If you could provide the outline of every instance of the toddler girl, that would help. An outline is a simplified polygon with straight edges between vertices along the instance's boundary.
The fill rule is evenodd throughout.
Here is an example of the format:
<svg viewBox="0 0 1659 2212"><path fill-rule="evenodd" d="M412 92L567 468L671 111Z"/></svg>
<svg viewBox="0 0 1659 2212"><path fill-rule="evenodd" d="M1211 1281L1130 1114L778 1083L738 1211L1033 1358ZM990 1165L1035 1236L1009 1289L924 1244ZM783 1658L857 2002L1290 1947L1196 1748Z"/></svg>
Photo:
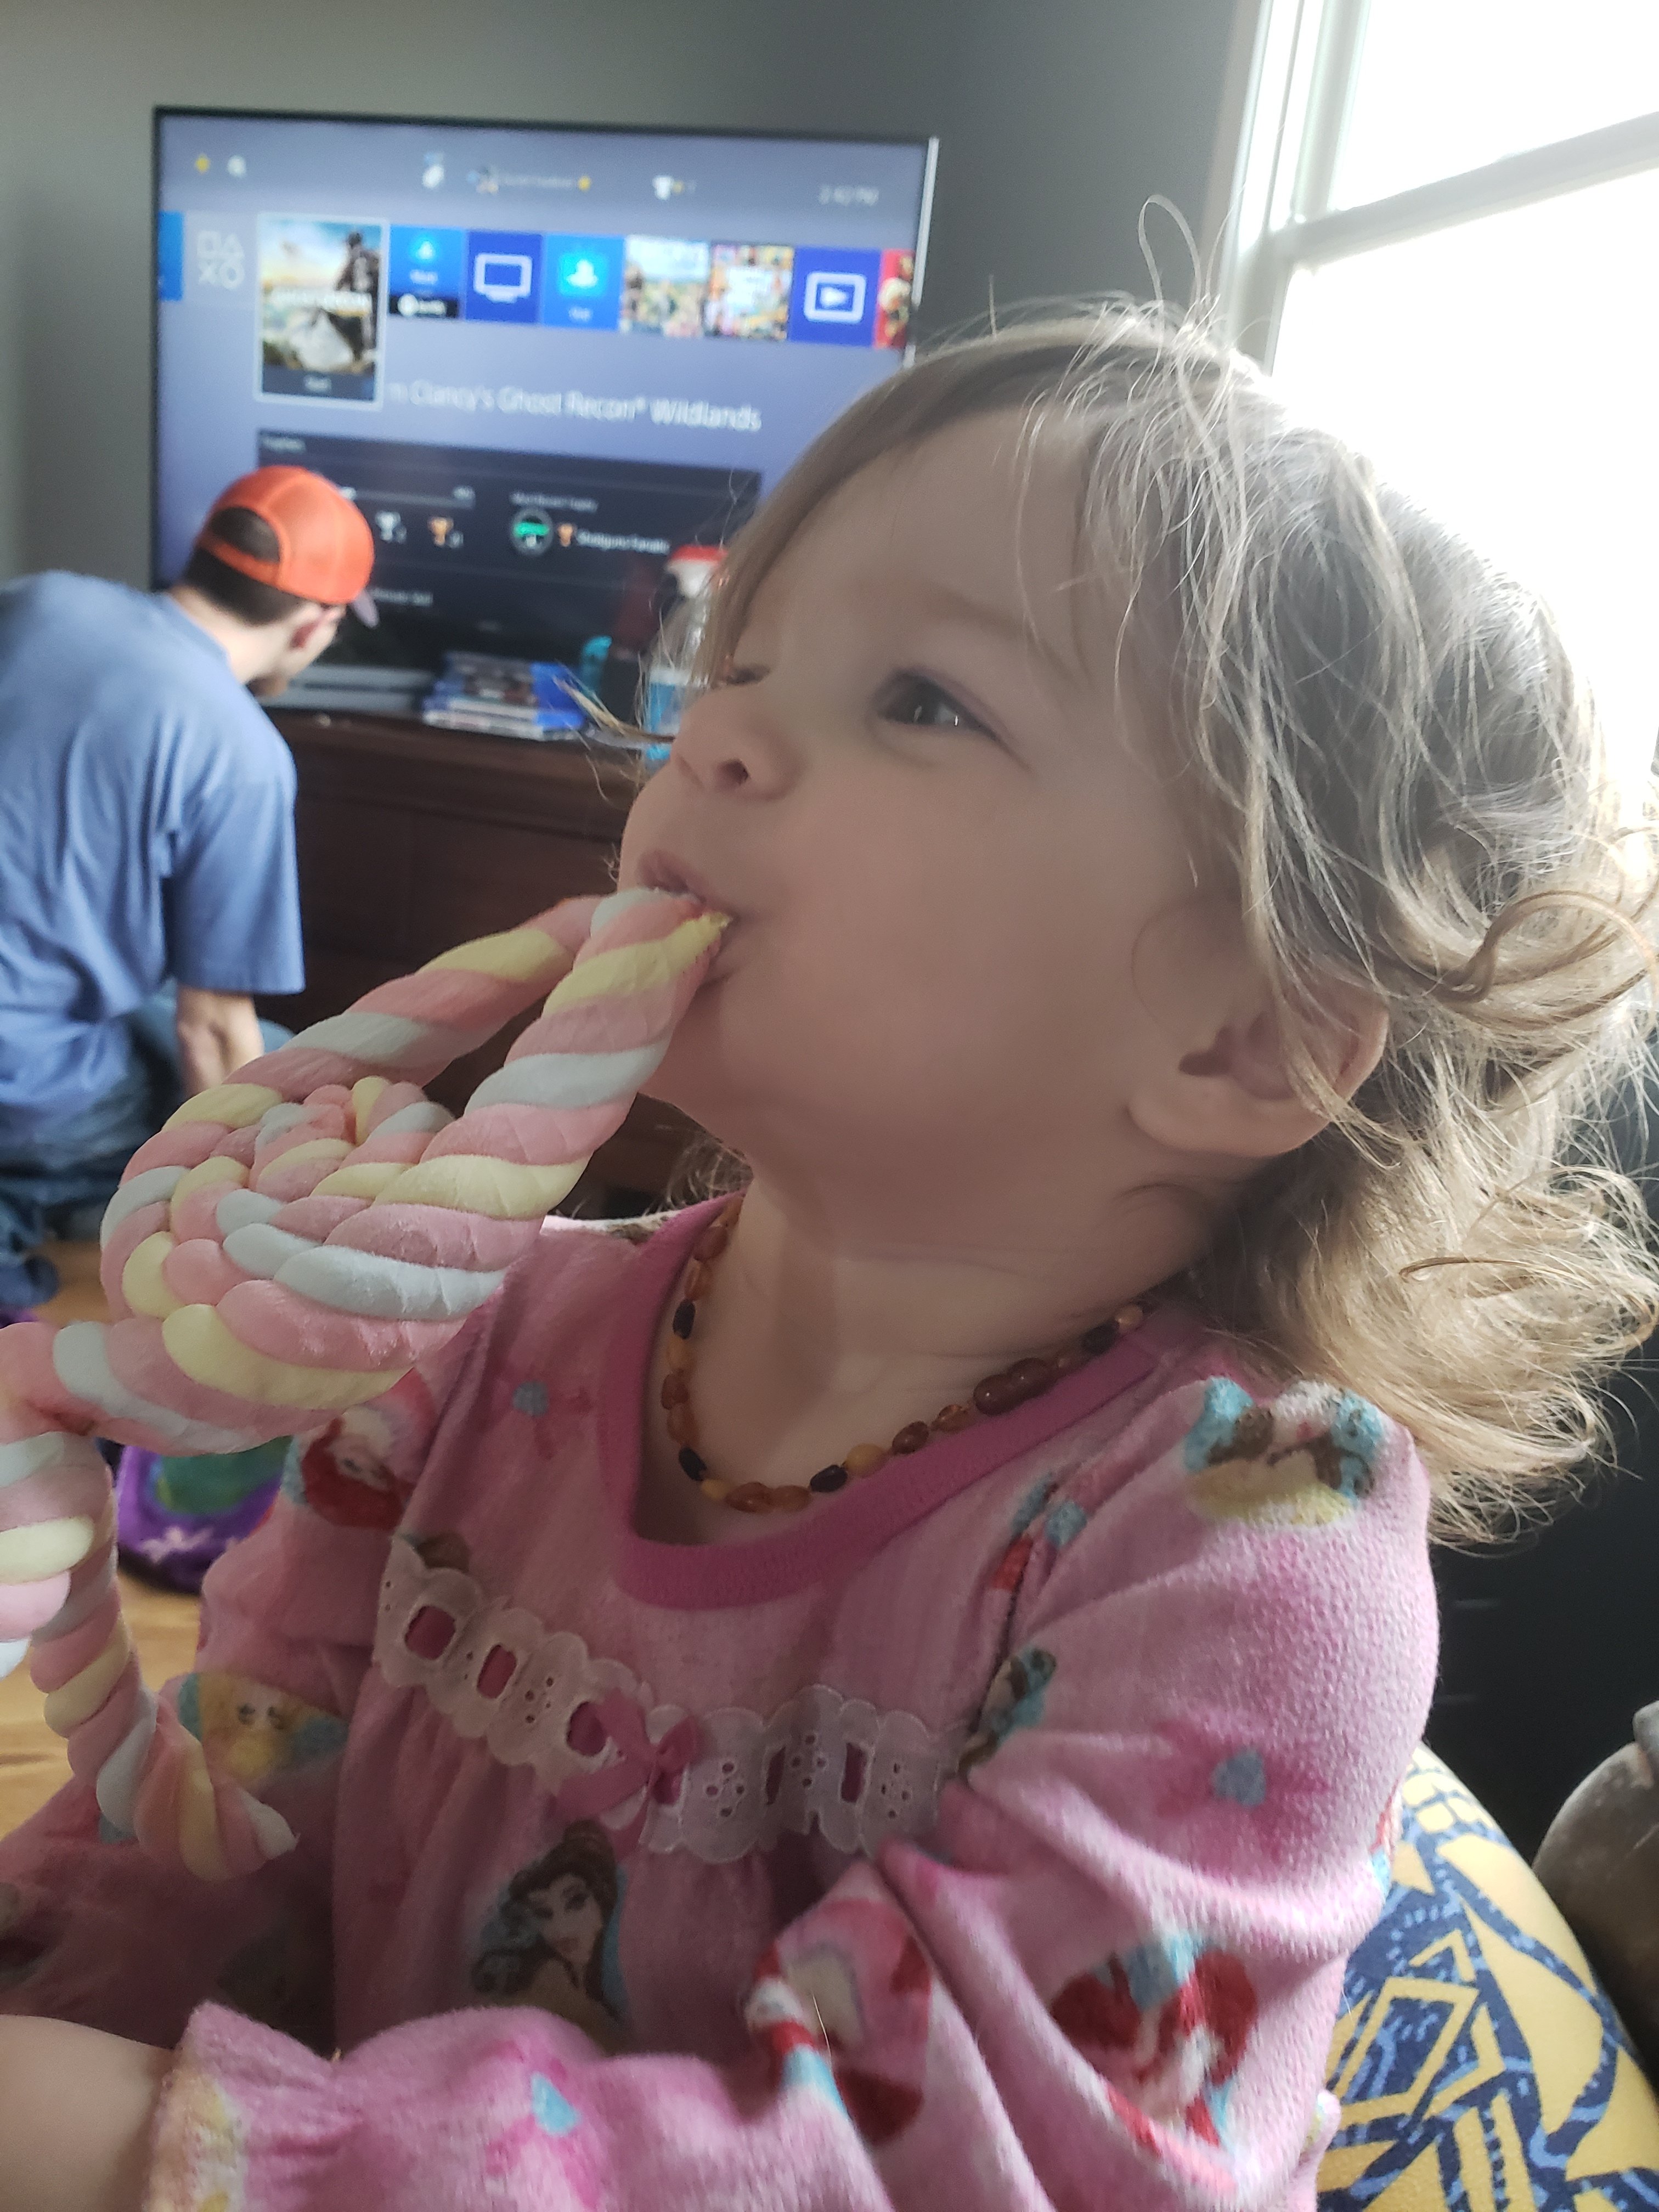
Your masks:
<svg viewBox="0 0 1659 2212"><path fill-rule="evenodd" d="M439 1321L397 1387L313 1420L269 1521L210 1576L197 1668L167 1698L203 1757L188 1803L123 1771L108 1730L82 1775L0 1847L0 2099L9 2203L169 2212L726 2208L1309 2207L1335 2108L1320 2085L1345 1962L1383 1900L1394 1794L1427 1711L1436 1647L1425 1535L1574 1463L1595 1433L1589 1386L1645 1312L1650 1282L1626 1193L1595 1169L1583 1117L1632 1046L1642 890L1620 849L1593 721L1543 611L1191 325L1122 310L951 349L872 391L797 466L732 554L710 624L704 689L627 826L621 884L730 918L652 1084L743 1159L742 1192L623 1230L556 1218L465 1325ZM98 1661L58 1691L64 1725L94 1726ZM325 1164L366 1201L349 1125ZM109 1386L120 1433L163 1418Z"/></svg>

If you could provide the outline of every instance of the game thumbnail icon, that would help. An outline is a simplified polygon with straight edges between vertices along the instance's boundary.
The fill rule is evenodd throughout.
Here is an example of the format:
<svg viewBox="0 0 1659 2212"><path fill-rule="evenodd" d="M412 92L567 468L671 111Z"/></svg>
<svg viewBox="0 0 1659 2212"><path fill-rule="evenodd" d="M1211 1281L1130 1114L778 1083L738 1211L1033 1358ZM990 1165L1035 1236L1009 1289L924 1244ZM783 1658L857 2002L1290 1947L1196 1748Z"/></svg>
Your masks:
<svg viewBox="0 0 1659 2212"><path fill-rule="evenodd" d="M888 250L883 253L878 287L873 342L877 347L902 351L908 343L915 256L908 250Z"/></svg>
<svg viewBox="0 0 1659 2212"><path fill-rule="evenodd" d="M626 239L620 327L671 337L696 337L702 334L704 307L709 287L710 249L707 242L635 235Z"/></svg>
<svg viewBox="0 0 1659 2212"><path fill-rule="evenodd" d="M715 337L783 341L787 338L794 251L793 246L717 243L714 245L703 324L705 333Z"/></svg>
<svg viewBox="0 0 1659 2212"><path fill-rule="evenodd" d="M258 387L259 396L380 404L382 293L386 226L379 221L263 214L258 217Z"/></svg>

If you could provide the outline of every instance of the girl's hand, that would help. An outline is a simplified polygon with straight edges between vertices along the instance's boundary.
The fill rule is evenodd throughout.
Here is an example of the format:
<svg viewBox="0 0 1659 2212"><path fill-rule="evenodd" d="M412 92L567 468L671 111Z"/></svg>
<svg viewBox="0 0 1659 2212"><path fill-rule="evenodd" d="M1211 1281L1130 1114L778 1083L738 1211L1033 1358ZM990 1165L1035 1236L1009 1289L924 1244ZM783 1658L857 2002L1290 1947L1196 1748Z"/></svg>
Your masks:
<svg viewBox="0 0 1659 2212"><path fill-rule="evenodd" d="M155 2109L174 2054L101 2032L51 2020L0 2018L0 2197L11 2212L142 2212Z"/></svg>

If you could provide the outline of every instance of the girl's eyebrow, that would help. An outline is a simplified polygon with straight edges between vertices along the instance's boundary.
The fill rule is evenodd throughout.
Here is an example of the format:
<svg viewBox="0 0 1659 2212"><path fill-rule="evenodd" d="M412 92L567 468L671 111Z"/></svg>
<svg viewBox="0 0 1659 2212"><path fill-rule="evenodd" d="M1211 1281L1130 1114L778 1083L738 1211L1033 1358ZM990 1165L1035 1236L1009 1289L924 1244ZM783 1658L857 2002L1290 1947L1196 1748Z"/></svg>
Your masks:
<svg viewBox="0 0 1659 2212"><path fill-rule="evenodd" d="M1077 681L1079 666L1049 642L1032 619L1009 611L1006 607L987 603L951 585L920 582L914 587L926 613L971 629L977 634L992 631L999 639L1045 662L1053 672L1070 684Z"/></svg>
<svg viewBox="0 0 1659 2212"><path fill-rule="evenodd" d="M992 629L1009 636L1024 638L1027 626L1008 612L1006 609L979 599L954 586L919 579L909 581L909 589L928 613L970 624L976 629Z"/></svg>

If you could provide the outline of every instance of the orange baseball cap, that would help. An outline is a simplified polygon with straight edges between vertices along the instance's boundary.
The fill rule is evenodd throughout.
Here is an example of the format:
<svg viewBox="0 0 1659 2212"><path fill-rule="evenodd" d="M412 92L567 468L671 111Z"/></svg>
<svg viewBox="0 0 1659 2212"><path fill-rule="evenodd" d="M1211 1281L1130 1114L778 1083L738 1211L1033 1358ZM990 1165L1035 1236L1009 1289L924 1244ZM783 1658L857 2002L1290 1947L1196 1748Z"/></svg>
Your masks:
<svg viewBox="0 0 1659 2212"><path fill-rule="evenodd" d="M273 465L259 468L229 484L217 497L195 542L216 559L255 580L325 606L347 605L368 626L378 623L378 609L367 589L374 560L374 538L368 521L354 504L324 477L298 466ZM226 508L244 508L260 517L273 531L279 548L276 559L261 559L217 537L213 517Z"/></svg>

